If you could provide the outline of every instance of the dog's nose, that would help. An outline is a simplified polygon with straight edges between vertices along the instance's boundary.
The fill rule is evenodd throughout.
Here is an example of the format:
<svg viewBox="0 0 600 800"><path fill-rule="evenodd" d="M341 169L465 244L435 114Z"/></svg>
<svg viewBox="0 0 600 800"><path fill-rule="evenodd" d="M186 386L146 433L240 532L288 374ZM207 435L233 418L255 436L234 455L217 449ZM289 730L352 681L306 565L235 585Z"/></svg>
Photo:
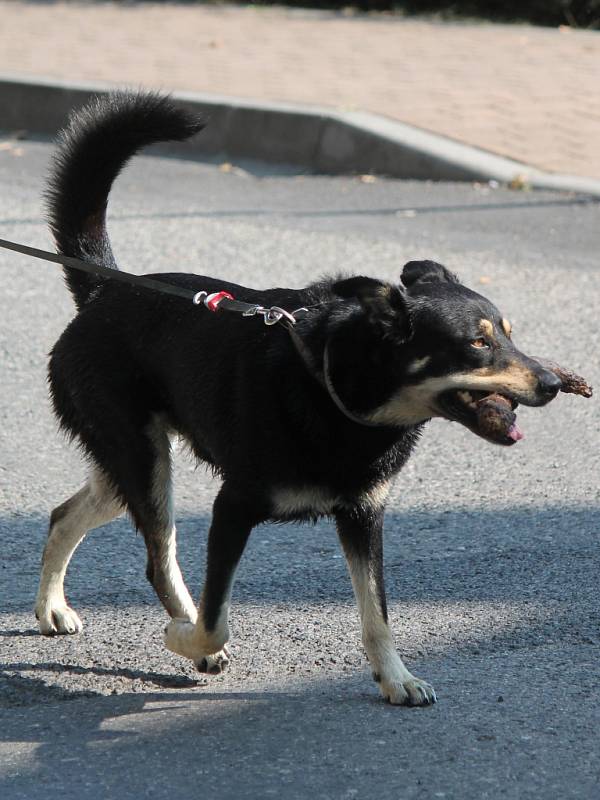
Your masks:
<svg viewBox="0 0 600 800"><path fill-rule="evenodd" d="M560 378L552 372L546 370L538 377L539 385L539 392L549 399L554 398L560 389L562 384L562 382Z"/></svg>

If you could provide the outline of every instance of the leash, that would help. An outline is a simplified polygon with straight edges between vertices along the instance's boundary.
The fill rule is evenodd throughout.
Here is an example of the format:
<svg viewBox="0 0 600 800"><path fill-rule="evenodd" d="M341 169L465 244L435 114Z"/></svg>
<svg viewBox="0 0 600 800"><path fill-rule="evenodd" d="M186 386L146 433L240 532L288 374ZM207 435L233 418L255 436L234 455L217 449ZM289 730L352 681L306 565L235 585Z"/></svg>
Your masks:
<svg viewBox="0 0 600 800"><path fill-rule="evenodd" d="M227 291L209 293L205 291L196 291L146 277L107 267L70 256L54 253L0 238L0 247L28 256L82 271L95 276L99 276L191 301L195 305L203 305L213 313L223 310L239 314L245 317L262 316L265 325L272 326L280 322L286 327L297 352L309 373L325 390L339 411L351 421L362 426L373 427L382 427L382 425L354 415L345 405L335 390L329 372L329 347L325 346L323 357L323 370L318 369L312 354L294 329L298 316L308 312L308 308L302 307L290 312L277 306L266 307L237 300Z"/></svg>
<svg viewBox="0 0 600 800"><path fill-rule="evenodd" d="M289 325L295 325L297 313L309 311L304 308L289 312L277 306L273 306L269 308L236 300L231 294L225 291L210 293L203 291L196 291L150 278L107 267L70 256L54 253L0 238L0 247L25 255L82 271L94 275L121 282L188 300L197 305L203 305L210 311L214 313L221 309L240 314L245 317L261 315L265 324L271 326L283 320Z"/></svg>
<svg viewBox="0 0 600 800"><path fill-rule="evenodd" d="M19 253L39 259L59 264L71 268L77 269L86 273L111 279L181 297L192 301L196 293L190 290L144 277L106 267L69 256L58 254L6 240L0 238L0 247Z"/></svg>

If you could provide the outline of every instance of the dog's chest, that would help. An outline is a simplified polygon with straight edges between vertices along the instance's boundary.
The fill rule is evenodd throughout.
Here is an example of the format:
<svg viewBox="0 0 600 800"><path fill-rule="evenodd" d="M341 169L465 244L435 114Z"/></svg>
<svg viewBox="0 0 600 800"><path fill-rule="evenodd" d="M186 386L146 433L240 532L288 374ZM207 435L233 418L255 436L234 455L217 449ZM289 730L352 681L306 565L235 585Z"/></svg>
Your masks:
<svg viewBox="0 0 600 800"><path fill-rule="evenodd" d="M349 495L334 492L325 487L308 485L291 487L277 487L272 490L270 499L274 516L285 518L301 516L316 516L333 514L338 509L347 509L357 505L377 507L384 504L389 490L388 482L384 481L361 492Z"/></svg>

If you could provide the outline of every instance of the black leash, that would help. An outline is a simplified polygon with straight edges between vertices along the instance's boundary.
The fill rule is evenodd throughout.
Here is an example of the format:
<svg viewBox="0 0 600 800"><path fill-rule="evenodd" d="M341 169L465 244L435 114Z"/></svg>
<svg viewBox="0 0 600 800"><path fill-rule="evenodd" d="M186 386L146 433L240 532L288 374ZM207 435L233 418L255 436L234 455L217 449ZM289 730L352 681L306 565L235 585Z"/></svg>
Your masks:
<svg viewBox="0 0 600 800"><path fill-rule="evenodd" d="M213 313L224 310L239 314L245 317L262 316L265 325L270 326L282 322L288 330L295 348L309 373L326 391L336 406L348 419L357 424L370 427L380 427L380 423L375 423L354 415L345 405L335 390L329 374L328 346L325 347L323 369L318 368L312 355L294 329L299 314L308 313L308 309L303 307L290 312L276 306L266 307L237 300L229 293L225 291L210 293L203 291L198 292L171 284L85 261L75 257L54 253L0 238L0 247L25 255L82 271L93 275L174 296L190 301L197 305L203 305Z"/></svg>
<svg viewBox="0 0 600 800"><path fill-rule="evenodd" d="M0 247L25 255L79 270L97 276L126 283L135 286L182 298L198 305L202 304L211 311L224 310L248 316L262 315L266 325L273 325L283 320L290 326L296 324L296 314L307 311L307 309L298 309L292 313L275 306L266 308L258 304L251 304L236 300L227 292L208 293L203 291L199 292L146 277L107 267L70 256L54 253L0 238Z"/></svg>
<svg viewBox="0 0 600 800"><path fill-rule="evenodd" d="M193 300L196 293L191 290L158 281L89 262L73 257L55 253L20 244L0 238L0 247L43 260L55 263L91 274L158 291L180 297L184 299Z"/></svg>

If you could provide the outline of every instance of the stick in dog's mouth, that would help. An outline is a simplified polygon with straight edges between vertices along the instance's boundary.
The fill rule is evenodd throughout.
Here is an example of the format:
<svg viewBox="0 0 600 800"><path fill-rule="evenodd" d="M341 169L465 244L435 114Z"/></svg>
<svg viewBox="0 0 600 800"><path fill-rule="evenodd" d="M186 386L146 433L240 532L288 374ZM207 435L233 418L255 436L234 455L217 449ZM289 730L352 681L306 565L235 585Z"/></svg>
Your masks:
<svg viewBox="0 0 600 800"><path fill-rule="evenodd" d="M511 445L524 438L524 434L517 424L515 410L518 406L517 401L498 393L487 393L480 391L459 390L446 393L443 398L443 404L450 417L464 425L478 435L496 444Z"/></svg>
<svg viewBox="0 0 600 800"><path fill-rule="evenodd" d="M480 436L495 444L512 445L524 438L524 434L516 421L515 411L519 404L516 400L499 393L487 393L480 391L457 390L445 393L443 397L443 405L451 419L458 421ZM593 389L584 378L552 361L536 358L537 362L561 379L561 392L589 398L593 397Z"/></svg>
<svg viewBox="0 0 600 800"><path fill-rule="evenodd" d="M535 359L540 365L560 378L561 382L560 392L579 395L589 399L593 396L593 387L582 377L578 375L568 368L561 366L555 362L537 357Z"/></svg>

